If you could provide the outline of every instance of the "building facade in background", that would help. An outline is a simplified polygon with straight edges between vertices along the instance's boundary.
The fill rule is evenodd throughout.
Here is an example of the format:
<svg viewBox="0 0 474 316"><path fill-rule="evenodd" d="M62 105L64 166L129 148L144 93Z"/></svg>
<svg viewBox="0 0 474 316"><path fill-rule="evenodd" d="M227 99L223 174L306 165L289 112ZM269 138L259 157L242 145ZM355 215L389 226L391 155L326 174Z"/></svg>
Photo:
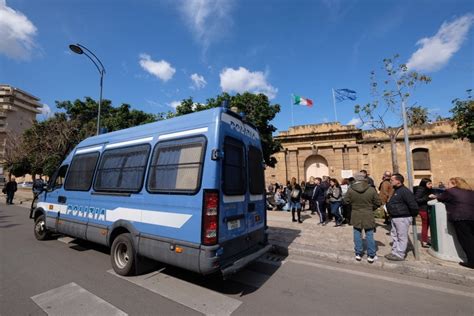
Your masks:
<svg viewBox="0 0 474 316"><path fill-rule="evenodd" d="M0 84L0 182L5 181L5 174L3 168L3 163L5 159L5 155L9 149L8 146L13 142L18 141L23 132L27 129L31 127L33 123L36 119L36 115L41 113L42 104L39 101L40 99L20 89L4 84Z"/></svg>
<svg viewBox="0 0 474 316"><path fill-rule="evenodd" d="M278 182L282 184L294 176L299 182L308 180L310 176L319 177L326 175L340 180L351 176L356 172L362 169L366 169L378 185L385 170L392 171L391 148L389 138L383 133L376 131L366 131L359 129L352 125L342 125L338 123L321 124L290 127L288 131L282 131L276 138L281 142L283 150L274 155L278 162L275 168L266 168L266 184ZM450 177L460 176L466 179L469 183L474 184L474 171L473 144L468 141L463 141L453 138L455 127L451 121L442 121L418 127L409 128L414 182L416 186L422 177L430 177L436 187L441 180L445 185ZM397 156L401 174L407 176L404 137L402 130L397 139Z"/></svg>

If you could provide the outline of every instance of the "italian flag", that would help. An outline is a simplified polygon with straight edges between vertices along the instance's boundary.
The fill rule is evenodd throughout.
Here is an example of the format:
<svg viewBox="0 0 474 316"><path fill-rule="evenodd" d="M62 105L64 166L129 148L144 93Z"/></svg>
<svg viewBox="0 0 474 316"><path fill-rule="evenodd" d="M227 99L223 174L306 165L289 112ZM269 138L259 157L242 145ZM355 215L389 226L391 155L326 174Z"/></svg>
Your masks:
<svg viewBox="0 0 474 316"><path fill-rule="evenodd" d="M304 105L310 107L314 106L313 105L313 101L311 99L300 97L302 96L293 95L294 100L294 104L297 105Z"/></svg>

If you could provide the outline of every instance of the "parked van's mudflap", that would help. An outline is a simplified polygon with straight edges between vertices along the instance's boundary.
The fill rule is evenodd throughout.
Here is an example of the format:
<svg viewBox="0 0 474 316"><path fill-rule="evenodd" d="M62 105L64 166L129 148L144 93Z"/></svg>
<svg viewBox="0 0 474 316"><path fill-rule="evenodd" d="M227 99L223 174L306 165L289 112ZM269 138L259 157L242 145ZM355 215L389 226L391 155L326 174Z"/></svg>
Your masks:
<svg viewBox="0 0 474 316"><path fill-rule="evenodd" d="M262 248L263 247L254 247L257 249L250 249L249 254L239 259L234 261L229 265L221 267L221 272L224 278L239 271L249 264L265 254L271 250L272 245L268 244Z"/></svg>
<svg viewBox="0 0 474 316"><path fill-rule="evenodd" d="M224 277L237 272L269 251L274 247L268 243L268 236L262 229L226 242L212 246L201 246L200 253L200 259L199 272L205 275L220 272ZM243 240L249 239L249 236L259 237L252 240L254 242L247 243L248 247L243 247Z"/></svg>

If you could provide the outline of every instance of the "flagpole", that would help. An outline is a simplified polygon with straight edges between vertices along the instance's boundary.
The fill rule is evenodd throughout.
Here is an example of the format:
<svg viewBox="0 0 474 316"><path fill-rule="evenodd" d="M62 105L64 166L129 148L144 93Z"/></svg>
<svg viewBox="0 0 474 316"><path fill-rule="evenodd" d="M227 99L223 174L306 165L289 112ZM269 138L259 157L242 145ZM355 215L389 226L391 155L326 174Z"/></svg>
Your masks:
<svg viewBox="0 0 474 316"><path fill-rule="evenodd" d="M335 93L334 88L332 88L333 102L334 109L335 115L335 119L336 123L338 121L336 108L335 99Z"/></svg>
<svg viewBox="0 0 474 316"><path fill-rule="evenodd" d="M294 101L293 103L294 98L293 94L290 96L291 110L292 126L294 126L294 116L293 111L294 103L293 105Z"/></svg>

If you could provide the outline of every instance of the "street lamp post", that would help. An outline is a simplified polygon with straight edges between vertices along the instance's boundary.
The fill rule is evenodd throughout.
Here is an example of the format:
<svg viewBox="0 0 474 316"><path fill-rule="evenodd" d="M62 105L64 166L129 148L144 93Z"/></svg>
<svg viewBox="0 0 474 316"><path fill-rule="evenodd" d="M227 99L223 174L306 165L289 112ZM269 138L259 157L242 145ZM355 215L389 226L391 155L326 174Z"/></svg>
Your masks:
<svg viewBox="0 0 474 316"><path fill-rule="evenodd" d="M103 83L103 79L105 72L105 68L98 57L91 51L84 46L78 43L77 44L73 44L69 45L70 50L75 53L78 54L83 54L89 58L93 63L96 67L99 72L100 76L100 92L98 108L97 123L97 135L99 135L100 131L100 123L101 107L102 99Z"/></svg>

